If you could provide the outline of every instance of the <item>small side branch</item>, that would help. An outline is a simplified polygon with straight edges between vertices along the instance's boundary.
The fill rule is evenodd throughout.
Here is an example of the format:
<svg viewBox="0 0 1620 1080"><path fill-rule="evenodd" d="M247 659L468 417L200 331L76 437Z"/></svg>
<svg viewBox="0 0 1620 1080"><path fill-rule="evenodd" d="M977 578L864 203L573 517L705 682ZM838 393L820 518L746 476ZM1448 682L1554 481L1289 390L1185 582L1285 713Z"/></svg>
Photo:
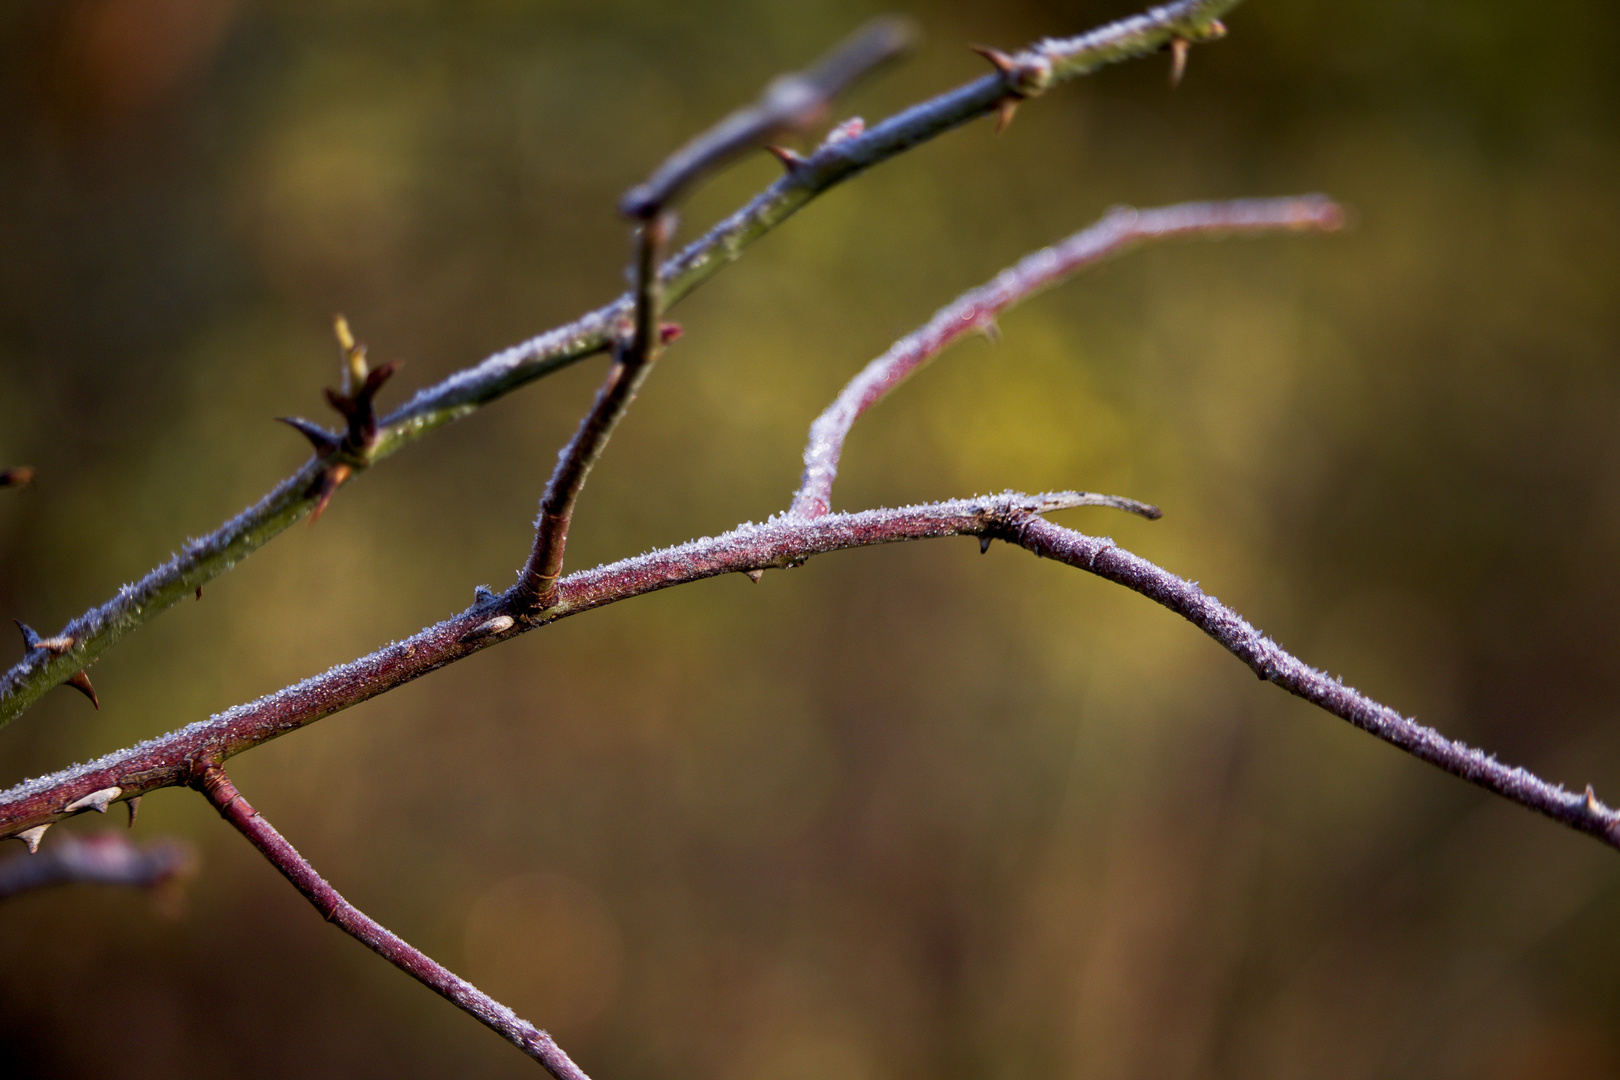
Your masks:
<svg viewBox="0 0 1620 1080"><path fill-rule="evenodd" d="M629 341L615 350L614 363L589 412L561 454L542 498L531 554L510 597L515 612L527 613L544 606L554 597L573 511L590 471L600 457L615 427L629 408L659 354L663 336L659 322L661 307L661 284L657 270L659 258L673 228L673 216L659 210L637 230L637 254L634 271L636 301Z"/></svg>
<svg viewBox="0 0 1620 1080"><path fill-rule="evenodd" d="M508 1040L540 1064L557 1080L589 1080L546 1033L525 1021L468 982L456 976L355 908L323 879L295 849L239 793L222 768L205 768L191 784L206 796L226 820L239 830L316 908L323 917Z"/></svg>
<svg viewBox="0 0 1620 1080"><path fill-rule="evenodd" d="M1127 207L1115 208L1094 225L1026 258L937 312L927 324L899 341L857 375L812 425L804 457L804 474L788 513L801 518L815 518L830 510L830 495L845 439L855 420L951 343L969 333L996 334L996 318L1008 309L1078 271L1149 241L1198 236L1213 237L1281 231L1331 231L1343 226L1344 211L1325 195L1288 198L1191 203L1140 211Z"/></svg>
<svg viewBox="0 0 1620 1080"><path fill-rule="evenodd" d="M118 832L104 832L81 837L70 834L62 836L36 854L19 854L0 862L0 900L51 886L70 884L97 884L152 889L193 872L197 861L194 849L179 840L159 840L136 846Z"/></svg>

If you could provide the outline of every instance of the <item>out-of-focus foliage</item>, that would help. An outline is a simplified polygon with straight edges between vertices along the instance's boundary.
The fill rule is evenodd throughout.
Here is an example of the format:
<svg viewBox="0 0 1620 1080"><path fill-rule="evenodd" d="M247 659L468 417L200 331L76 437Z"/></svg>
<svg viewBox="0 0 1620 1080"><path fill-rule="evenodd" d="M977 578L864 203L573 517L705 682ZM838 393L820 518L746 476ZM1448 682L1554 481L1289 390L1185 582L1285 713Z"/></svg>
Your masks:
<svg viewBox="0 0 1620 1080"><path fill-rule="evenodd" d="M1600 1077L1620 1073L1620 858L1411 761L1255 680L1197 632L1135 596L1012 550L962 541L827 556L793 572L696 584L541 630L238 760L241 788L358 905L544 1026L601 1080L970 1077ZM1347 235L1155 249L1046 295L1004 320L1002 343L964 342L857 427L834 501L842 508L1014 488L1090 487L1160 502L1156 525L1094 512L1066 516L1197 580L1308 659L1446 732L1566 782L1620 797L1620 733L1610 668L1620 650L1620 243L1617 16L1611 4L1249 1L1170 93L1165 60L1112 69L1028 105L1000 140L982 123L910 154L821 199L676 311L685 328L586 489L568 562L575 567L722 529L785 507L807 423L855 369L958 292L1117 203L1324 190L1357 207ZM228 0L11 0L0 8L0 463L36 466L33 489L0 493L0 613L50 630L257 497L306 453L273 415L320 416L338 368L329 315L345 311L378 360L405 359L396 395L583 311L617 292L628 246L613 200L685 138L879 9L867 3L256 3ZM205 852L184 913L155 913L136 896L86 889L27 897L0 909L0 1053L16 1076L532 1075L530 1063L320 921L198 798L174 791L147 799L138 830L186 835ZM58 691L0 736L5 783L162 732L384 644L511 582L546 472L600 377L599 360L532 387L433 437L345 489L315 529L296 529L111 653L93 671L103 710ZM1130 4L911 4L929 38L919 54L845 103L870 119L980 73L966 43L1012 46L1128 13ZM686 213L688 236L773 177L763 154L702 191Z"/></svg>

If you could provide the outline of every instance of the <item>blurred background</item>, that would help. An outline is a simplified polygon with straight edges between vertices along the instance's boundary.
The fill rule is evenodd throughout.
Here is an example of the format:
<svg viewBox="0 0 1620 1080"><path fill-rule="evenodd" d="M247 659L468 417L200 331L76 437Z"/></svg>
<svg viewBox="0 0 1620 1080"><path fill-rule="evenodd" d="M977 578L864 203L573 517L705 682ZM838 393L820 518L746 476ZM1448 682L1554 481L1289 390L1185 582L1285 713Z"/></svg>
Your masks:
<svg viewBox="0 0 1620 1080"><path fill-rule="evenodd" d="M1390 750L1255 678L1199 632L1138 596L1010 548L962 540L829 555L752 585L740 575L655 595L543 629L235 760L240 788L357 905L555 1035L597 1080L979 1077L1607 1077L1620 1073L1620 856ZM856 428L833 500L842 510L995 491L1083 487L1159 502L1157 524L1086 510L1060 516L1198 581L1307 660L1444 732L1568 784L1620 800L1616 605L1620 603L1620 124L1620 15L1607 3L1250 1L1170 92L1167 56L1109 69L1028 104L999 140L981 120L822 197L673 312L686 328L586 488L568 558L573 569L760 519L787 506L807 424L860 366L961 291L1116 205L1325 190L1356 208L1352 232L1147 249L1049 293L1002 320L1002 342L963 341ZM329 419L320 391L340 378L330 316L345 312L377 361L405 361L383 404L616 296L629 246L614 200L685 139L887 6L874 3L255 3L250 0L13 0L0 7L0 465L34 465L33 489L0 492L0 614L49 632L255 500L307 456L277 414ZM532 1063L330 927L192 793L148 797L135 837L188 837L203 863L181 899L83 887L31 895L0 907L0 1053L16 1076L525 1076ZM599 357L516 393L409 449L342 490L316 528L298 527L107 655L91 670L103 707L60 689L0 734L4 784L165 732L405 636L513 580L546 474L603 373ZM1014 47L1134 12L1133 2L900 3L927 35L915 57L850 94L836 115L875 119L982 73L967 44ZM699 192L683 217L690 238L776 176L760 153Z"/></svg>

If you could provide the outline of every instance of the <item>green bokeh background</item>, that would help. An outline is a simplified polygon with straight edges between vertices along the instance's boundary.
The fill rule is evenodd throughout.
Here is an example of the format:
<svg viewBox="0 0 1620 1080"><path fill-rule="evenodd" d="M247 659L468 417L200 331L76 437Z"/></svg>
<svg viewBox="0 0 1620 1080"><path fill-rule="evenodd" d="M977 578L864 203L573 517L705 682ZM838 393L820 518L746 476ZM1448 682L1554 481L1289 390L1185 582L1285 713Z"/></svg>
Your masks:
<svg viewBox="0 0 1620 1080"><path fill-rule="evenodd" d="M539 631L236 760L239 787L354 903L545 1027L597 1078L1611 1077L1620 1072L1620 856L1416 763L1264 684L1192 628L1135 595L1012 549L963 540L830 555L754 586L740 576L658 594ZM855 370L957 293L1117 204L1325 190L1356 209L1349 233L1156 248L1046 294L1004 320L1002 342L962 342L857 427L833 501L844 509L1001 490L1085 487L1161 503L1158 524L1084 510L1061 516L1197 580L1306 659L1451 735L1563 782L1620 798L1616 608L1620 601L1619 16L1609 3L1251 1L1170 93L1163 57L1112 69L1029 104L999 140L983 122L922 147L817 201L675 311L687 333L667 355L585 491L568 560L576 568L764 518L787 504L807 424ZM36 487L0 493L0 613L50 631L255 499L306 456L273 415L321 416L338 368L328 320L343 310L379 360L406 361L385 403L611 298L629 250L613 201L685 138L881 9L865 3L254 3L247 0L13 0L0 8L0 464L34 464ZM533 1076L521 1055L329 927L193 794L148 797L136 835L189 837L203 862L181 901L87 888L32 895L0 906L0 1056L17 1076ZM399 638L512 581L546 473L601 376L599 358L518 392L401 454L342 491L315 529L296 528L94 666L102 710L59 690L0 735L6 784L164 732ZM916 56L850 95L838 114L876 118L982 72L967 43L1013 46L1130 13L1132 4L903 3L927 34ZM687 207L689 237L773 178L762 154L708 185Z"/></svg>

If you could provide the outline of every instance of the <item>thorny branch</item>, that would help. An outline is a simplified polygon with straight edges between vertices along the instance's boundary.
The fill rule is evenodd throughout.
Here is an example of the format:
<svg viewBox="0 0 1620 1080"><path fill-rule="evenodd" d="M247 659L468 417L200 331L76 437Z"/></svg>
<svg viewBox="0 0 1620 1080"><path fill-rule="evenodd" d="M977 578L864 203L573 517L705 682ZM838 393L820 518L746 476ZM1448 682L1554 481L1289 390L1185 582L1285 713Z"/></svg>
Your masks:
<svg viewBox="0 0 1620 1080"><path fill-rule="evenodd" d="M24 784L0 794L0 837L46 828L85 798L126 799L156 788L188 783L195 761L222 763L230 756L386 691L495 642L581 611L662 587L729 572L756 574L764 569L797 565L812 555L841 548L943 535L988 535L992 518L1021 507L1032 511L1084 505L1108 506L1152 517L1157 509L1113 496L1067 494L1037 498L1014 496L851 515L788 515L761 526L745 526L712 541L701 541L556 580L543 609L535 614L528 573L503 597L486 594L467 610L400 643L259 700L85 766ZM1246 231L1334 228L1340 218L1336 205L1320 197L1184 205L1145 211L1118 210L1081 235L1112 251L1127 241ZM1057 280L1065 259L1069 273L1090 264L1082 244L1062 255L1041 253L944 309L958 314L992 296L1003 308ZM933 352L894 349L867 367L839 397L839 403L857 397L868 405ZM814 429L806 458L834 467L843 437L858 411L840 422L838 439L823 449L826 413ZM908 338L937 352L953 335L929 332L941 322L939 316ZM824 507L833 477L827 470L817 489ZM1150 223L1134 231L1123 224L1133 219ZM575 457L572 444L561 456L564 463Z"/></svg>
<svg viewBox="0 0 1620 1080"><path fill-rule="evenodd" d="M860 69L894 52L894 41L872 31L787 91L778 89L685 148L622 204L640 222L633 296L443 383L384 422L376 421L370 399L391 369L367 372L362 353L339 325L351 373L343 393L328 396L349 423L342 438L300 421L319 454L294 480L308 484L274 516L250 511L196 548L208 554L184 565L178 559L148 576L159 600L193 576L205 580L254 548L227 534L235 525L263 541L312 506L316 511L354 469L521 383L610 343L616 356L607 380L547 486L530 561L505 596L482 593L471 608L407 640L210 719L89 763L0 792L0 836L18 836L33 852L55 820L128 800L160 787L189 785L202 792L329 920L517 1045L561 1080L585 1077L547 1035L404 942L345 901L241 796L222 769L227 758L540 625L644 593L720 574L800 566L812 555L839 549L954 535L999 539L1126 586L1183 616L1266 679L1423 760L1620 849L1620 814L1600 803L1590 788L1577 795L1443 737L1304 664L1195 585L1102 540L1051 524L1042 515L1079 506L1109 506L1156 518L1157 509L1128 499L1070 492L1031 497L1017 494L849 514L827 512L844 438L857 418L963 332L991 332L997 314L1065 275L1144 240L1186 235L1339 227L1341 211L1324 197L1186 205L1145 212L1124 209L958 299L860 373L812 427L802 484L788 513L770 521L564 577L560 574L568 526L585 479L665 341L662 309L818 191L953 124L995 110L1004 126L1018 100L1103 63L1169 45L1178 78L1190 43L1224 33L1215 16L1235 3L1183 0L1069 42L1043 42L1015 57L987 50L997 73L862 133L844 124L810 160L781 153L789 173L776 185L669 264L658 262L672 226L667 204L702 173L746 143L799 123ZM85 662L117 637L84 632L79 623L108 612L130 630L144 617L134 589L49 640L23 628L31 655ZM18 681L50 667L48 662L0 681L5 708L53 683Z"/></svg>
<svg viewBox="0 0 1620 1080"><path fill-rule="evenodd" d="M414 948L356 908L326 882L275 828L241 796L221 767L203 768L192 784L266 857L326 919L508 1040L540 1064L557 1080L589 1080L548 1035Z"/></svg>
<svg viewBox="0 0 1620 1080"><path fill-rule="evenodd" d="M339 462L320 452L258 502L205 537L186 541L181 552L105 603L73 619L55 636L73 639L72 649L60 655L28 654L0 678L0 728L17 717L44 694L90 664L114 643L194 592L322 504L339 483L434 430L523 385L610 347L634 302L627 295L578 319L496 354L416 394L406 405L379 420L369 446ZM1012 56L994 53L994 72L908 109L865 131L857 124L843 125L809 158L789 157L786 175L661 266L665 307L676 303L741 254L742 250L824 191L861 172L942 133L989 114L1009 115L1008 108L1057 84L1125 60L1186 43L1211 40L1224 32L1219 21L1239 0L1176 0L1070 39L1046 39ZM334 484L334 463L343 467Z"/></svg>

